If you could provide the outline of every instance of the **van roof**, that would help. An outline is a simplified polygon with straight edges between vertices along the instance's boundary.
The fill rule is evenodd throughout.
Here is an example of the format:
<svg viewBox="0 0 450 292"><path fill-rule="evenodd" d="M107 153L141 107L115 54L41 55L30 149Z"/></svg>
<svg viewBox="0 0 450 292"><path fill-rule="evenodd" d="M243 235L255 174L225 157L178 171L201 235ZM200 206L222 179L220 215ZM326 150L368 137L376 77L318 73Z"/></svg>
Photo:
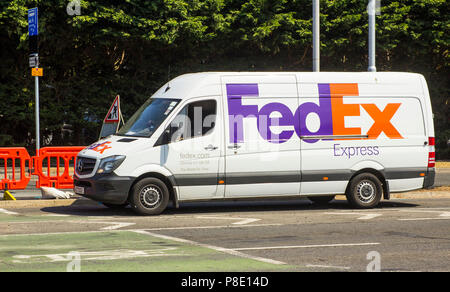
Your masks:
<svg viewBox="0 0 450 292"><path fill-rule="evenodd" d="M421 74L401 72L200 72L198 73L190 73L181 75L171 80L162 86L152 97L159 98L166 98L189 99L193 97L210 96L221 95L221 76L258 76L283 75L296 76L297 82L302 83L342 83L346 82L359 83L405 83L418 82L423 77Z"/></svg>

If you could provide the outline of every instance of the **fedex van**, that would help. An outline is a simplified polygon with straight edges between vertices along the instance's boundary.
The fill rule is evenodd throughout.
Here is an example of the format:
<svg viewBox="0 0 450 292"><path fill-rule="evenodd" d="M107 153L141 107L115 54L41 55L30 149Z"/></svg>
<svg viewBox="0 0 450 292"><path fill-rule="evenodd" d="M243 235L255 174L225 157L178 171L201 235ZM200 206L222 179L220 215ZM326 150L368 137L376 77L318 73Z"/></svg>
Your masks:
<svg viewBox="0 0 450 292"><path fill-rule="evenodd" d="M358 208L373 208L383 199L389 199L391 193L426 188L434 185L435 161L433 115L426 81L422 75L409 73L380 72L348 73L210 72L182 75L168 82L146 101L118 132L87 147L77 155L74 179L74 192L112 207L130 205L137 213L150 215L162 213L170 201L178 208L180 202L214 200L303 197L319 203L331 201L335 195L346 195L348 202Z"/></svg>

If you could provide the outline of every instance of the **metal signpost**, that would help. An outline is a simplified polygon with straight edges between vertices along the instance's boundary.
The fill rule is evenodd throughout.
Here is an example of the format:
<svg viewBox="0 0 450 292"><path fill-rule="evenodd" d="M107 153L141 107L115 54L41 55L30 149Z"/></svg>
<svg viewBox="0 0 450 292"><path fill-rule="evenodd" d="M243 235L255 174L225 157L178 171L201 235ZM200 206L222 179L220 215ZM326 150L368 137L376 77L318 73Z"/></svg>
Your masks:
<svg viewBox="0 0 450 292"><path fill-rule="evenodd" d="M319 72L320 70L320 0L313 0L313 25L312 29L313 35L313 72Z"/></svg>
<svg viewBox="0 0 450 292"><path fill-rule="evenodd" d="M371 72L375 72L377 71L376 66L376 50L375 46L376 42L376 22L377 4L376 0L369 0L369 3L367 8L369 20L369 36L368 40L369 48L369 64L368 71Z"/></svg>
<svg viewBox="0 0 450 292"><path fill-rule="evenodd" d="M36 7L28 10L28 26L30 49L29 64L32 69L32 74L35 78L35 92L36 128L36 155L40 154L39 153L40 145L40 132L39 109L39 76L42 76L42 70L39 70L38 39L38 8ZM35 72L40 72L37 74L33 73Z"/></svg>

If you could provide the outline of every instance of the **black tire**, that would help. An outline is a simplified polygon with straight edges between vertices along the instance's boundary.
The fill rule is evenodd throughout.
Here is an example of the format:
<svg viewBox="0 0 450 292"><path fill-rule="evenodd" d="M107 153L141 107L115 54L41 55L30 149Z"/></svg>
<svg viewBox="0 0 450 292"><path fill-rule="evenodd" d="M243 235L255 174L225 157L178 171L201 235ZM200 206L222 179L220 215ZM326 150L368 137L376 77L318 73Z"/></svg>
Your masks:
<svg viewBox="0 0 450 292"><path fill-rule="evenodd" d="M141 215L157 215L163 212L166 208L168 204L169 198L169 191L166 185L160 180L156 178L152 178L144 178L139 181L132 187L130 196L129 201L131 208L137 213Z"/></svg>
<svg viewBox="0 0 450 292"><path fill-rule="evenodd" d="M104 203L102 202L103 205L111 209L121 209L126 207L130 204L127 202L123 204L116 204Z"/></svg>
<svg viewBox="0 0 450 292"><path fill-rule="evenodd" d="M318 196L308 197L309 200L316 204L322 205L327 204L332 201L335 197L334 195L330 196Z"/></svg>
<svg viewBox="0 0 450 292"><path fill-rule="evenodd" d="M360 208L373 208L378 205L382 197L383 190L382 185L380 181L375 175L368 173L363 173L354 177L351 181L348 189L346 194L347 200L353 207Z"/></svg>

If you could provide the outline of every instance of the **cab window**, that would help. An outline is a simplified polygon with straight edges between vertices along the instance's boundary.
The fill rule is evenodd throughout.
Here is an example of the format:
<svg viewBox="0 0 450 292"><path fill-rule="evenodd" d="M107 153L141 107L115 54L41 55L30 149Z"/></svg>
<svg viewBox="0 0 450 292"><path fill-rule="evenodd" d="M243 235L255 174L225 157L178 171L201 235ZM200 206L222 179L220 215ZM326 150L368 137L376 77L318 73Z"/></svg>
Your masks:
<svg viewBox="0 0 450 292"><path fill-rule="evenodd" d="M181 111L177 115L163 133L160 139L158 140L157 145L161 145L208 135L213 132L215 127L217 106L216 100L203 100L190 103L183 107Z"/></svg>

